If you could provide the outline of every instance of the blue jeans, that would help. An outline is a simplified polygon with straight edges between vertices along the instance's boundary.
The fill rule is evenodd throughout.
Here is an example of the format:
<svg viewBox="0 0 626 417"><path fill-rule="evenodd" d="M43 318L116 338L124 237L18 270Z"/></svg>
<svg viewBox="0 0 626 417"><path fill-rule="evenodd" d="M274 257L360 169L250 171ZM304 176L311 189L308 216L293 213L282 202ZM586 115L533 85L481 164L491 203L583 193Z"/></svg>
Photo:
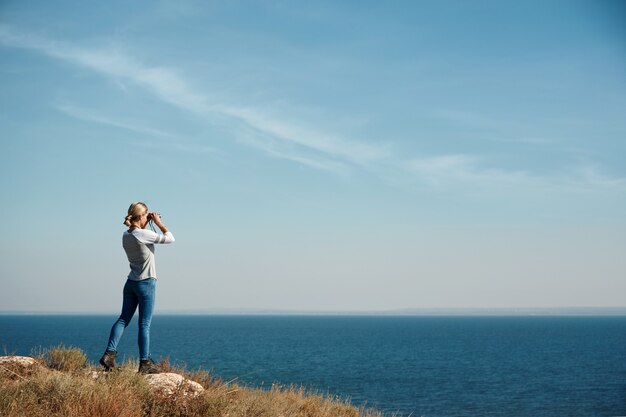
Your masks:
<svg viewBox="0 0 626 417"><path fill-rule="evenodd" d="M147 360L150 356L150 327L154 306L155 299L156 281L155 277L138 281L127 280L123 290L123 303L121 315L112 327L106 351L117 351L117 345L123 334L125 329L129 324L138 306L139 309L138 340L140 360Z"/></svg>

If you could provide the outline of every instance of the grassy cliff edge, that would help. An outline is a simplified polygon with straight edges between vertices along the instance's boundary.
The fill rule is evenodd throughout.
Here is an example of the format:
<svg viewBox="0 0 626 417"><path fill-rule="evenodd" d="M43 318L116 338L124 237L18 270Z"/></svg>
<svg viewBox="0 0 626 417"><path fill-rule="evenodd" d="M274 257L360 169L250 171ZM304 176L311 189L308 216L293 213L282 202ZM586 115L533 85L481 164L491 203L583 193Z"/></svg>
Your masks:
<svg viewBox="0 0 626 417"><path fill-rule="evenodd" d="M205 389L198 393L187 390L182 383L176 390L159 390L143 375L136 373L137 363L130 361L123 364L117 369L108 373L99 372L101 368L94 366L80 349L61 346L39 352L33 359L21 362L5 358L0 364L0 415L8 417L28 416L133 417L170 417L174 416L203 417L248 417L383 417L383 413L370 409L356 408L347 401L339 398L308 392L301 387L287 387L274 385L269 389L248 388L216 379L204 371L189 372L183 369L174 369L166 362L161 364L164 372L182 375L185 379L199 383Z"/></svg>

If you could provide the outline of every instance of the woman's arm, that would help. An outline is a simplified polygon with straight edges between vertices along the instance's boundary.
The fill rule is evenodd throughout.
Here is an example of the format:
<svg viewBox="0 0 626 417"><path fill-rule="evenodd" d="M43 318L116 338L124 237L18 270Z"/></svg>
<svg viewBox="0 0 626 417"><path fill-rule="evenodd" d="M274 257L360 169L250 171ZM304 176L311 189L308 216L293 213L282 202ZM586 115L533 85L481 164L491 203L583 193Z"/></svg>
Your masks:
<svg viewBox="0 0 626 417"><path fill-rule="evenodd" d="M173 243L175 240L174 236L162 222L159 213L154 213L153 211L150 215L151 220L157 225L163 234L159 234L155 232L149 230L143 229L135 229L132 234L140 241L145 244L164 244Z"/></svg>
<svg viewBox="0 0 626 417"><path fill-rule="evenodd" d="M131 232L139 241L145 244L167 244L175 242L175 238L171 232L167 231L163 234L157 233L153 231L145 229L136 229Z"/></svg>

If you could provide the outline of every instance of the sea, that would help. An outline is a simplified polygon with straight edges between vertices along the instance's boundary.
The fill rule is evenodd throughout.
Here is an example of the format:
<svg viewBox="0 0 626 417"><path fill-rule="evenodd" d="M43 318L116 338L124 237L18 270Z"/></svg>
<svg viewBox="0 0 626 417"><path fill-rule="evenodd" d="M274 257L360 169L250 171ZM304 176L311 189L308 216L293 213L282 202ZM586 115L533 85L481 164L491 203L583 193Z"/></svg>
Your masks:
<svg viewBox="0 0 626 417"><path fill-rule="evenodd" d="M372 407L396 416L626 416L626 316L392 316L262 315L157 315L153 316L151 337L153 359L168 358L170 362L190 370L203 369L225 382L268 389L274 384L303 387L311 392L341 398L357 406ZM80 347L95 364L104 351L110 328L117 317L111 315L0 315L0 348L7 354L26 355L59 345ZM136 317L126 331L119 347L120 358L138 358Z"/></svg>

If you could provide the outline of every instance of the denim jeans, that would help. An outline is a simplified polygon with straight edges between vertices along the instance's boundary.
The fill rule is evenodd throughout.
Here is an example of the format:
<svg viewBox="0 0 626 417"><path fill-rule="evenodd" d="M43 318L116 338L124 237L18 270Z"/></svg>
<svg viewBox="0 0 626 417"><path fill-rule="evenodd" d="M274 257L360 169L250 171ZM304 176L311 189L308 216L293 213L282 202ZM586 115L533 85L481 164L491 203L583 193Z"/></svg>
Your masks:
<svg viewBox="0 0 626 417"><path fill-rule="evenodd" d="M156 281L155 277L139 281L127 280L123 292L123 302L121 315L112 327L106 351L117 351L117 345L123 334L125 329L129 324L138 306L139 309L138 340L140 360L147 360L150 356L150 327L154 306L155 299Z"/></svg>

